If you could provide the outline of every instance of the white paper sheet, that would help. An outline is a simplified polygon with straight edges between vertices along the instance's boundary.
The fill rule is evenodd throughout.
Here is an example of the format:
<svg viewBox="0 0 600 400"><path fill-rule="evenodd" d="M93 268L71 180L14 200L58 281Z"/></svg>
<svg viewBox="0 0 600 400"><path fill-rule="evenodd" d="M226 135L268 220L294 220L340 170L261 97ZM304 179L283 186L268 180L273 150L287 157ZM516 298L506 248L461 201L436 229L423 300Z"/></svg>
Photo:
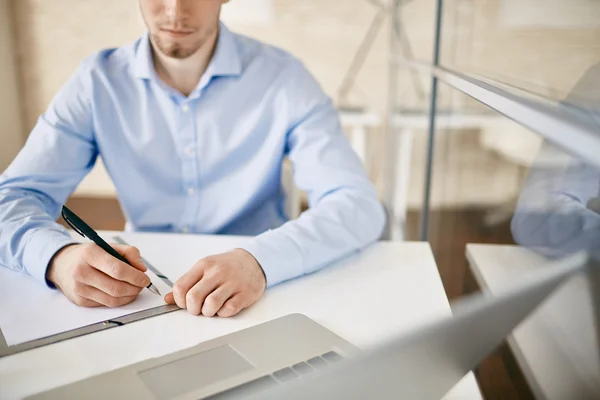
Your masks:
<svg viewBox="0 0 600 400"><path fill-rule="evenodd" d="M169 286L149 270L146 272L160 292L162 296L156 295L144 288L135 301L125 306L117 308L85 308L72 304L61 292L48 289L28 275L0 267L0 326L6 342L9 346L45 337L70 330L152 308L165 304L162 297L171 290Z"/></svg>

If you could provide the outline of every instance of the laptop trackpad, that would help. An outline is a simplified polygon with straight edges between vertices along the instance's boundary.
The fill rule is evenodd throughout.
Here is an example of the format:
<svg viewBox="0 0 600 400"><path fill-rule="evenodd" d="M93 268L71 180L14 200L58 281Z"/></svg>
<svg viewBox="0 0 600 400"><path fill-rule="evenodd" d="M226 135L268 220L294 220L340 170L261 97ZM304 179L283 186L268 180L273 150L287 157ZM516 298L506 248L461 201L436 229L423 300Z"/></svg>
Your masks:
<svg viewBox="0 0 600 400"><path fill-rule="evenodd" d="M167 400L231 377L253 369L255 367L228 344L209 350L150 369L138 373L143 382L154 395L161 400Z"/></svg>

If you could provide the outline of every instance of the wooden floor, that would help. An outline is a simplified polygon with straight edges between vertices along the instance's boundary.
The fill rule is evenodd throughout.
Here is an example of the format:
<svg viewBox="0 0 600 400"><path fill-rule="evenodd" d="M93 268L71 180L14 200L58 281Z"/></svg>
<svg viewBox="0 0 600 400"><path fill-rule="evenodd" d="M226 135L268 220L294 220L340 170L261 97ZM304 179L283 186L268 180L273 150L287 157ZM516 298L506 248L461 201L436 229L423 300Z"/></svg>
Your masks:
<svg viewBox="0 0 600 400"><path fill-rule="evenodd" d="M459 210L450 209L433 211L430 217L429 238L447 295L451 300L468 293L479 290L469 270L465 255L465 244L470 243L513 244L508 221L493 227L484 227L483 216L490 210L478 209ZM503 344L499 349L483 361L475 371L476 378L485 399L533 399L533 396L507 344ZM123 230L125 221L118 202L112 199L71 198L66 204L97 230ZM417 239L420 214L416 212L409 212L407 219L407 237Z"/></svg>

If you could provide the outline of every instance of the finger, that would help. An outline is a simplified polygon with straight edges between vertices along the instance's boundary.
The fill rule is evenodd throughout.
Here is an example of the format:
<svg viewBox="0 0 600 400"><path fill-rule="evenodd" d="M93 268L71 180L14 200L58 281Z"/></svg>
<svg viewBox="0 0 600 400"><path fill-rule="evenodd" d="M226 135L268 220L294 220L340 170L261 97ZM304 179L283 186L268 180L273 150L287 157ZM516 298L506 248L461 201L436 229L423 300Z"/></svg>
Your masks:
<svg viewBox="0 0 600 400"><path fill-rule="evenodd" d="M236 294L228 299L218 311L217 314L220 317L230 317L235 315L239 313L245 307L243 297L244 296L240 294Z"/></svg>
<svg viewBox="0 0 600 400"><path fill-rule="evenodd" d="M96 245L90 247L90 250L85 261L90 265L109 276L117 280L130 283L135 286L143 288L150 284L150 278L145 274L139 270L123 262L112 256Z"/></svg>
<svg viewBox="0 0 600 400"><path fill-rule="evenodd" d="M218 287L218 283L215 279L211 279L205 276L190 289L187 293L185 297L186 301L186 307L189 313L193 315L200 315L204 302L206 297L214 291Z"/></svg>
<svg viewBox="0 0 600 400"><path fill-rule="evenodd" d="M221 308L228 299L235 293L234 288L228 285L222 285L217 288L213 291L205 298L201 311L203 315L210 317L214 316Z"/></svg>
<svg viewBox="0 0 600 400"><path fill-rule="evenodd" d="M89 308L93 308L102 307L103 305L92 300L86 298L80 297L76 297L74 301L72 300L73 303L81 307Z"/></svg>
<svg viewBox="0 0 600 400"><path fill-rule="evenodd" d="M174 297L173 292L168 292L164 297L164 299L165 303L170 304L176 304Z"/></svg>
<svg viewBox="0 0 600 400"><path fill-rule="evenodd" d="M142 259L139 249L133 246L125 245L117 243L111 243L110 245L129 262L133 266L137 269L143 272L147 271L147 268Z"/></svg>
<svg viewBox="0 0 600 400"><path fill-rule="evenodd" d="M118 298L113 297L102 291L98 289L91 286L85 285L80 285L76 290L76 294L81 297L87 299L91 300L104 306L113 308L122 306L130 303L135 300L137 296L122 297Z"/></svg>
<svg viewBox="0 0 600 400"><path fill-rule="evenodd" d="M104 292L112 297L126 297L137 296L143 288L129 284L129 283L117 280L94 268L89 267L86 268L86 272L77 277L78 281L82 283L96 288Z"/></svg>
<svg viewBox="0 0 600 400"><path fill-rule="evenodd" d="M185 274L177 280L173 288L174 299L177 305L182 308L187 308L186 300L186 296L188 292L195 284L201 280L204 274L205 265L201 260Z"/></svg>

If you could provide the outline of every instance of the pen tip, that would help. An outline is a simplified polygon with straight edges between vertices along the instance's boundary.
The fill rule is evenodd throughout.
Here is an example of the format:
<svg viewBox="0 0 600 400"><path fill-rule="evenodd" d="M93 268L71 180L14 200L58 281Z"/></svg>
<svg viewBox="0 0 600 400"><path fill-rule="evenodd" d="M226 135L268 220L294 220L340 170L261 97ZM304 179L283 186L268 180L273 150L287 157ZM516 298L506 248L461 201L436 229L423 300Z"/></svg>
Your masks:
<svg viewBox="0 0 600 400"><path fill-rule="evenodd" d="M153 293L160 296L161 295L157 288L152 284L151 283L149 287L148 285L148 289Z"/></svg>

